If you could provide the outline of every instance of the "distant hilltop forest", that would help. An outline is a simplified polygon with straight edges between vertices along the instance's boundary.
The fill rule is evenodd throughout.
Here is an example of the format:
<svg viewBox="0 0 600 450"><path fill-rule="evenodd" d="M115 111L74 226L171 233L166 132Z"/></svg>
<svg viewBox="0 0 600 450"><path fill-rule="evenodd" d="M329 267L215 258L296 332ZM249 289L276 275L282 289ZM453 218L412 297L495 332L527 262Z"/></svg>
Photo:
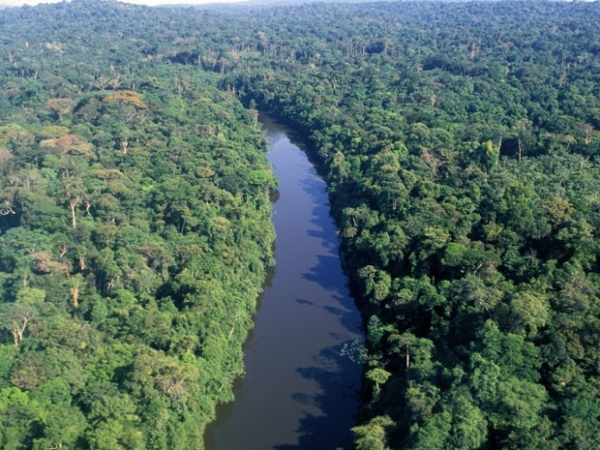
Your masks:
<svg viewBox="0 0 600 450"><path fill-rule="evenodd" d="M354 432L356 450L515 449L600 449L600 5L596 2L400 2L182 8L151 8L114 2L76 1L0 10L0 449L202 450L204 426L215 418L215 405L232 400L232 382L243 373L242 350L268 268L274 264L270 193L276 187L257 117L261 109L298 131L328 185L346 273L364 320L366 343L345 350L365 367L361 405Z"/></svg>

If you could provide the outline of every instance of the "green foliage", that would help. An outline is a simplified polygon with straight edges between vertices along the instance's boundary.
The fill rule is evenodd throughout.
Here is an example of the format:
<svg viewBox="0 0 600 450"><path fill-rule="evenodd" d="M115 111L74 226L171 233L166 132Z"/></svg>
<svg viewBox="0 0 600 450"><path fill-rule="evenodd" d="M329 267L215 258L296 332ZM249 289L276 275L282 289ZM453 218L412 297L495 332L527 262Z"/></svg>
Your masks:
<svg viewBox="0 0 600 450"><path fill-rule="evenodd" d="M356 427L353 430L356 436L356 448L360 450L389 450L390 448L387 444L386 431L393 425L393 421L387 416L375 417L367 424Z"/></svg>
<svg viewBox="0 0 600 450"><path fill-rule="evenodd" d="M101 449L203 449L202 434L218 403L231 399L232 380L242 372L241 350L272 253L269 193L275 184L256 125L234 96L218 91L212 76L194 68L182 70L168 61L151 61L154 45L170 45L171 38L156 38L180 13L100 1L76 2L1 11L2 38L7 50L0 59L0 79L8 88L0 94L0 294L0 448L7 449L90 448ZM26 38L22 30L36 30Z"/></svg>
<svg viewBox="0 0 600 450"><path fill-rule="evenodd" d="M582 441L575 443L578 415L567 411L581 392L594 392L581 414L598 424L591 405L597 404L598 366L598 261L600 256L598 202L599 160L593 150L598 134L597 56L600 43L595 29L600 10L592 4L494 2L461 4L309 5L268 9L261 13L262 29L272 29L259 44L245 34L247 48L254 46L263 56L231 65L222 83L223 89L235 90L249 107L266 110L299 129L328 183L334 215L340 231L345 265L359 304L368 320L364 397L359 426L354 429L357 448L526 448L593 447L591 428L582 426ZM299 29L312 30L299 41ZM577 59L577 71L565 61Z"/></svg>
<svg viewBox="0 0 600 450"><path fill-rule="evenodd" d="M210 10L153 9L100 1L78 1L0 11L3 45L0 61L0 292L0 440L2 448L200 448L203 425L212 418L215 402L229 400L232 379L241 372L241 347L267 265L272 262L268 191L275 186L256 126L257 110L265 110L296 127L327 181L348 275L367 323L364 402L355 431L357 448L597 448L600 356L599 244L600 216L598 56L600 11L595 3L533 2L327 4Z"/></svg>

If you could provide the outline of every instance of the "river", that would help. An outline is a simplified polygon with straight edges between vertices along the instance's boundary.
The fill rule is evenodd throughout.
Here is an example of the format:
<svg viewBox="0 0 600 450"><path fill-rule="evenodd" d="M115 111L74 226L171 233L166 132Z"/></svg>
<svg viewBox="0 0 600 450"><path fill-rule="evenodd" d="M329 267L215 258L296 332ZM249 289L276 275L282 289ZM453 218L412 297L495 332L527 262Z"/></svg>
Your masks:
<svg viewBox="0 0 600 450"><path fill-rule="evenodd" d="M354 424L354 416L357 406L356 393L360 386L361 366L342 354L342 347L362 338L359 314L349 293L338 255L338 240L333 222L329 214L329 203L325 185L303 151L290 141L287 130L267 117L261 117L269 147L268 156L279 182L278 197L273 206L273 221L277 236L275 246L276 266L266 285L255 320L255 326L245 346L245 376L234 386L235 402L218 407L216 421L206 429L205 442L207 450L328 450L349 447L352 440L350 429Z"/></svg>

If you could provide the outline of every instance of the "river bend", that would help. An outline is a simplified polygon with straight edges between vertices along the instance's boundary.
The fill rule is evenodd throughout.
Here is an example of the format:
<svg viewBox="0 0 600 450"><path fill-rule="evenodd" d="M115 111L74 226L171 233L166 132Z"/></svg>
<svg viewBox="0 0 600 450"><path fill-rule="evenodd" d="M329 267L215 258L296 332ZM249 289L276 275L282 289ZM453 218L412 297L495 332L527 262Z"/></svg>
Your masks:
<svg viewBox="0 0 600 450"><path fill-rule="evenodd" d="M343 346L361 338L360 316L348 291L338 255L338 240L333 222L329 214L329 204L325 183L320 179L303 151L290 141L287 130L266 117L262 117L269 149L268 155L279 183L277 200L273 207L273 221L277 236L275 250L276 267L265 288L255 321L255 327L245 346L245 375L235 386L235 402L218 408L216 422L208 427L205 438L206 448L210 450L329 450L349 447L357 404L355 396L360 384L361 367L340 353Z"/></svg>

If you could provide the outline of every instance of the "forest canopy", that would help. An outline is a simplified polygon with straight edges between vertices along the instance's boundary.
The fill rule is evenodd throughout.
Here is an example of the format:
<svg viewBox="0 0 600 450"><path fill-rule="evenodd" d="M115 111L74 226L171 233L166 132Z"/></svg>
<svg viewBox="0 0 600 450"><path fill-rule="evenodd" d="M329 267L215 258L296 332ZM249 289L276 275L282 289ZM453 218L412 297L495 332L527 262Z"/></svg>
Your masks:
<svg viewBox="0 0 600 450"><path fill-rule="evenodd" d="M214 77L202 71L146 60L144 45L152 45L143 17L150 10L100 2L77 2L2 12L0 165L0 448L7 449L89 448L94 449L199 449L205 424L214 418L215 404L231 400L231 382L242 373L242 348L267 268L273 263L269 192L275 187L261 135L253 120L233 95L217 91Z"/></svg>
<svg viewBox="0 0 600 450"><path fill-rule="evenodd" d="M230 382L241 373L241 348L267 266L272 262L268 191L275 186L255 119L258 108L297 128L327 181L346 270L364 319L366 334L364 387L355 437L356 449L543 449L600 447L600 44L598 3L520 2L313 4L287 6L157 9L96 0L0 10L0 293L0 445L4 448L184 449L201 448L203 426L213 418L215 403L231 400Z"/></svg>

